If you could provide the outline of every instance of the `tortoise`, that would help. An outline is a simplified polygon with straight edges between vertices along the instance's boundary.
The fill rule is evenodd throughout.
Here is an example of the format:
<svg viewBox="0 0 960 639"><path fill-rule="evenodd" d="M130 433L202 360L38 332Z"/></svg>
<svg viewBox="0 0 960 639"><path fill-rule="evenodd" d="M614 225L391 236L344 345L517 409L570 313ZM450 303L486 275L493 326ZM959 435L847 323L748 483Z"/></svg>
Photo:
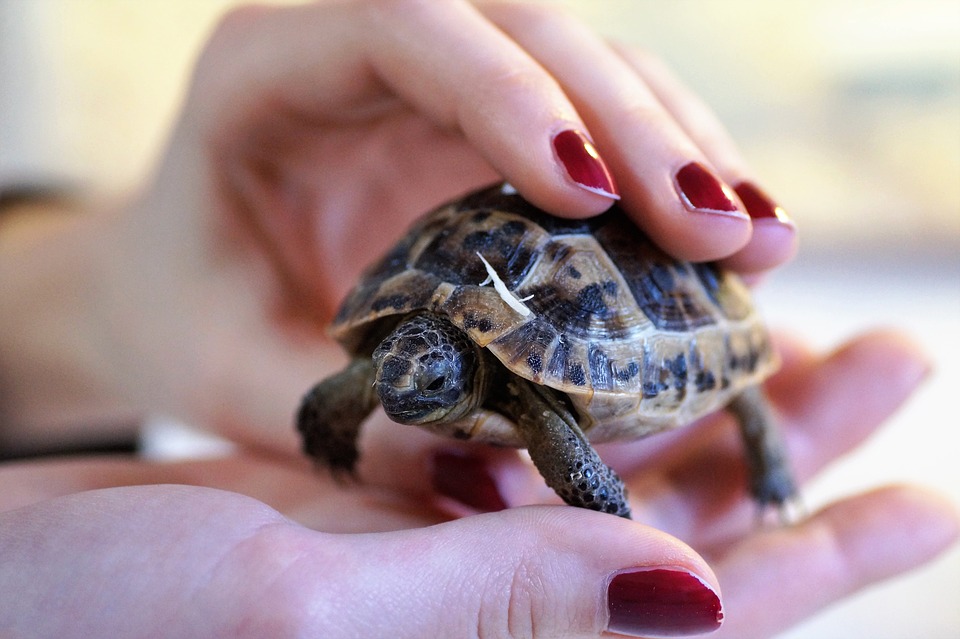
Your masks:
<svg viewBox="0 0 960 639"><path fill-rule="evenodd" d="M709 263L687 263L667 256L630 221L619 206L587 220L560 219L537 208L506 184L478 190L424 215L380 261L369 268L338 310L330 332L353 357L343 371L317 384L304 398L296 420L305 453L338 474L351 473L358 459L357 438L361 424L379 404L393 421L462 439L525 448L545 481L567 504L631 518L624 483L593 449L593 443L639 438L686 424L725 405L737 416L745 445L751 492L761 507L782 507L795 491L772 413L759 384L779 366L768 334L738 276Z"/></svg>

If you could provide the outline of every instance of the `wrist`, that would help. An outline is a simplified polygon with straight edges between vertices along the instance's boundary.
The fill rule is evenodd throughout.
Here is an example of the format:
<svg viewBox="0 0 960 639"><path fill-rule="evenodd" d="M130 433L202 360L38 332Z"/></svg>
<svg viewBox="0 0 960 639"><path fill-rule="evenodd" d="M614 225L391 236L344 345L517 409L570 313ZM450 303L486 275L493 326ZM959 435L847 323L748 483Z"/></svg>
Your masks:
<svg viewBox="0 0 960 639"><path fill-rule="evenodd" d="M74 200L58 196L7 199L6 213L0 220L0 412L0 445L9 450L28 450L115 439L122 424L132 424L133 407L126 400L119 384L118 349L107 331L112 258L116 222L107 214L85 210Z"/></svg>

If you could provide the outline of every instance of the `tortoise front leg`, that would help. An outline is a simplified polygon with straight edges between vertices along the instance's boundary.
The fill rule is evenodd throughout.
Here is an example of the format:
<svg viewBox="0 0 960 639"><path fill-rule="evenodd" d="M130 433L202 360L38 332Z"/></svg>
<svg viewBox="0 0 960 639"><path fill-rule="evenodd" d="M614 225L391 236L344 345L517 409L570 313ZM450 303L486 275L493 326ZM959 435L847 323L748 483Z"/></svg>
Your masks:
<svg viewBox="0 0 960 639"><path fill-rule="evenodd" d="M746 448L751 493L761 507L776 506L780 511L781 517L786 518L785 510L787 502L796 496L796 487L789 468L784 447L769 401L761 388L757 386L748 388L732 401L729 407L738 420L742 437Z"/></svg>
<svg viewBox="0 0 960 639"><path fill-rule="evenodd" d="M304 452L319 463L329 468L334 475L353 474L358 455L357 440L361 424L378 404L378 397L373 386L376 373L375 367L370 357L354 359L343 371L318 383L303 399L297 417L297 427L302 436Z"/></svg>
<svg viewBox="0 0 960 639"><path fill-rule="evenodd" d="M495 407L517 425L531 458L548 485L569 505L613 514L630 519L631 515L624 484L617 474L602 461L585 436L573 416L549 389L518 379L507 382L507 393L497 401Z"/></svg>

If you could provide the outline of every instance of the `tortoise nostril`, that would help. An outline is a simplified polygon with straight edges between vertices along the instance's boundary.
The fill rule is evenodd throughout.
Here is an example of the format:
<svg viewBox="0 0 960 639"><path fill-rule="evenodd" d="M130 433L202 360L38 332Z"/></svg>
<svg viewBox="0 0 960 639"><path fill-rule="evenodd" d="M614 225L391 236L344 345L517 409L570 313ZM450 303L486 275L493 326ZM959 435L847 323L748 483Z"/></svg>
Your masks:
<svg viewBox="0 0 960 639"><path fill-rule="evenodd" d="M425 387L425 390L428 391L435 392L440 390L444 387L446 379L445 376L440 376L433 380L430 384Z"/></svg>

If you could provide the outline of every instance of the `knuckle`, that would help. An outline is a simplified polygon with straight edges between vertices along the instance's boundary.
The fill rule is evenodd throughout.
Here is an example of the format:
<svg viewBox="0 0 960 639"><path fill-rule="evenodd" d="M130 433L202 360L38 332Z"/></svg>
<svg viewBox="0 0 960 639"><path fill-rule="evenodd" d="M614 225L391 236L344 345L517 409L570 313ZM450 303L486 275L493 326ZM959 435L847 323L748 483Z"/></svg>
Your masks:
<svg viewBox="0 0 960 639"><path fill-rule="evenodd" d="M539 567L534 567L527 561L517 566L514 572L507 592L508 598L508 629L512 636L521 637L536 637L537 619L542 615L542 606L546 596L543 577Z"/></svg>
<svg viewBox="0 0 960 639"><path fill-rule="evenodd" d="M468 120L479 118L483 122L499 120L507 112L518 118L541 118L545 112L544 104L557 104L557 96L563 95L561 90L552 77L536 65L497 65L480 72L466 99L459 104L456 116L462 127Z"/></svg>
<svg viewBox="0 0 960 639"><path fill-rule="evenodd" d="M527 562L521 562L513 567L490 575L483 588L481 604L477 612L477 629L476 636L482 638L490 637L529 638L535 636L538 603L542 598L542 580L537 576L539 571Z"/></svg>
<svg viewBox="0 0 960 639"><path fill-rule="evenodd" d="M659 102L642 99L638 99L630 103L623 105L620 110L620 115L625 125L633 126L651 135L664 136L668 137L673 135L676 124Z"/></svg>
<svg viewBox="0 0 960 639"><path fill-rule="evenodd" d="M549 585L555 581L543 551L542 539L536 534L515 539L518 549L512 561L488 574L482 585L481 604L477 611L476 636L481 638L494 637L504 637L512 639L555 636L559 628L564 628L566 633L575 634L574 620L569 618L569 610L557 601L555 588Z"/></svg>
<svg viewBox="0 0 960 639"><path fill-rule="evenodd" d="M508 66L499 66L490 70L482 82L485 86L485 90L500 95L490 98L498 101L516 99L522 99L529 94L541 95L544 89L553 84L552 80L545 71L534 65L512 65Z"/></svg>

